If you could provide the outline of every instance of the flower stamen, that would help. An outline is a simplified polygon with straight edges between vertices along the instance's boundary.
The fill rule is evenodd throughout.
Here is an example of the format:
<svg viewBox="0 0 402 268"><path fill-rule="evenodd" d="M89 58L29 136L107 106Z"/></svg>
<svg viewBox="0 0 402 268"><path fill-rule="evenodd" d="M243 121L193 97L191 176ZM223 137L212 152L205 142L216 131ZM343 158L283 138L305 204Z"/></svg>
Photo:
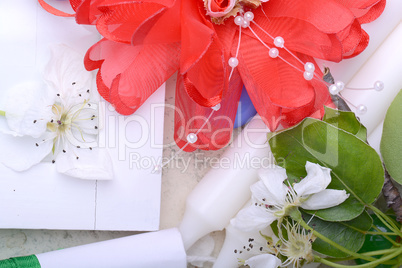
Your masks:
<svg viewBox="0 0 402 268"><path fill-rule="evenodd" d="M286 257L288 259L282 263L281 267L285 267L291 264L295 267L299 267L303 260L305 260L308 262L313 262L312 244L315 238L311 232L306 233L305 229L301 227L299 223L291 223L287 221L286 225L287 226L283 225L287 231L287 240L283 237L282 233L279 233L279 236L282 247L278 246L280 254Z"/></svg>

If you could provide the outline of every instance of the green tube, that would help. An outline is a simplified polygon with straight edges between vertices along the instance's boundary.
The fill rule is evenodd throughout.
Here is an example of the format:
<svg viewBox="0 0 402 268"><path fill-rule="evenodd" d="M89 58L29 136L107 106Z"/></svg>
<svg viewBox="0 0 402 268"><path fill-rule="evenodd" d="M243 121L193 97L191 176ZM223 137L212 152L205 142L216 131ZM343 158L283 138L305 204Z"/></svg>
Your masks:
<svg viewBox="0 0 402 268"><path fill-rule="evenodd" d="M2 260L0 260L0 268L41 268L41 266L36 256L34 255L29 255L31 256L26 256L18 257Z"/></svg>

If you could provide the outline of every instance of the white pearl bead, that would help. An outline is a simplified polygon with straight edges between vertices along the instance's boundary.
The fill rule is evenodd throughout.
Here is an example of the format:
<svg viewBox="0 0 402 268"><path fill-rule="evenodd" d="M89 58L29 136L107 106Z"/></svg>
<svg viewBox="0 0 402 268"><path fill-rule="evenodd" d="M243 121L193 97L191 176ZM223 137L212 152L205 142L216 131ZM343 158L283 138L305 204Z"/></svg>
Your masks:
<svg viewBox="0 0 402 268"><path fill-rule="evenodd" d="M311 72L311 73L315 71L315 67L313 63L311 62L306 62L304 66L305 71L310 72Z"/></svg>
<svg viewBox="0 0 402 268"><path fill-rule="evenodd" d="M384 83L381 81L376 81L374 84L374 89L377 91L382 91L384 88Z"/></svg>
<svg viewBox="0 0 402 268"><path fill-rule="evenodd" d="M275 37L274 41L274 45L277 47L283 48L284 46L284 39L282 37L278 36L279 37Z"/></svg>
<svg viewBox="0 0 402 268"><path fill-rule="evenodd" d="M366 113L367 111L367 107L364 105L360 105L358 106L357 107L356 112L357 114L362 115Z"/></svg>
<svg viewBox="0 0 402 268"><path fill-rule="evenodd" d="M254 19L254 14L250 11L249 11L245 13L244 16L244 20L251 21Z"/></svg>
<svg viewBox="0 0 402 268"><path fill-rule="evenodd" d="M152 173L156 174L160 174L162 170L162 169L161 165L156 165L153 170Z"/></svg>
<svg viewBox="0 0 402 268"><path fill-rule="evenodd" d="M248 28L250 25L250 21L248 21L244 19L243 20L241 26L244 28Z"/></svg>
<svg viewBox="0 0 402 268"><path fill-rule="evenodd" d="M187 141L192 144L195 143L198 139L197 135L194 133L189 133L187 136Z"/></svg>
<svg viewBox="0 0 402 268"><path fill-rule="evenodd" d="M221 106L221 105L219 102L218 104L210 108L215 111L216 111L220 110Z"/></svg>
<svg viewBox="0 0 402 268"><path fill-rule="evenodd" d="M304 79L308 81L313 79L314 75L314 73L305 71L303 75Z"/></svg>
<svg viewBox="0 0 402 268"><path fill-rule="evenodd" d="M237 58L233 57L231 57L228 62L229 66L231 66L233 68L237 67L239 62Z"/></svg>
<svg viewBox="0 0 402 268"><path fill-rule="evenodd" d="M244 18L240 16L236 16L234 20L235 24L239 26L242 25L244 19L242 19Z"/></svg>
<svg viewBox="0 0 402 268"><path fill-rule="evenodd" d="M335 84L339 90L339 92L343 90L345 86L345 84L341 81L336 81Z"/></svg>
<svg viewBox="0 0 402 268"><path fill-rule="evenodd" d="M269 55L271 58L275 58L278 57L279 53L278 49L276 48L271 48L269 51Z"/></svg>
<svg viewBox="0 0 402 268"><path fill-rule="evenodd" d="M331 95L335 95L339 93L340 91L338 87L334 84L332 84L329 88L329 92Z"/></svg>

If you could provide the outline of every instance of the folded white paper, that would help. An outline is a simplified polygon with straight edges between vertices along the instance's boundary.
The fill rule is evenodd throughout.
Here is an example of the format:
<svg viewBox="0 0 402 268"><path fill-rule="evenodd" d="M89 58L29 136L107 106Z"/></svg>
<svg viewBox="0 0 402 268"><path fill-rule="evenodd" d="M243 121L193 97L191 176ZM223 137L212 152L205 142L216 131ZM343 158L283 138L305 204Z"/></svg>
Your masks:
<svg viewBox="0 0 402 268"><path fill-rule="evenodd" d="M153 232L121 238L92 244L65 249L36 255L42 268L132 268L154 268L158 267L169 268L177 268L186 267L186 255L180 233L175 229L170 229L157 232Z"/></svg>
<svg viewBox="0 0 402 268"><path fill-rule="evenodd" d="M126 117L117 114L108 103L101 104L100 118L103 116L103 129L100 130L99 139L100 146L107 149L112 159L115 179L111 181L86 181L70 177L57 173L55 166L50 163L41 163L24 172L16 172L0 164L0 228L57 229L108 230L136 230L140 231L157 230L159 226L161 174L151 174L162 155L164 106L164 85L133 115ZM98 32L90 26L77 25L74 18L61 18L48 13L40 7L37 1L14 0L12 1L0 1L0 71L0 101L6 90L17 84L27 81L41 81L43 68L50 58L49 45L62 43L84 54L89 47L100 39ZM48 3L67 11L70 2L49 0ZM5 124L5 119L0 116L0 124ZM1 137L12 141L12 137Z"/></svg>

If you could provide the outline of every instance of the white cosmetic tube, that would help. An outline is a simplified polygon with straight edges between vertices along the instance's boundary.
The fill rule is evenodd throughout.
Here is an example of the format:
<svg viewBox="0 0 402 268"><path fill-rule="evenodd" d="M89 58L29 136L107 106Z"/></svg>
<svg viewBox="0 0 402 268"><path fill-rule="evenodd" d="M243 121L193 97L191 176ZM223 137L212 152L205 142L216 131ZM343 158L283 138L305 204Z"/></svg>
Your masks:
<svg viewBox="0 0 402 268"><path fill-rule="evenodd" d="M230 147L226 149L217 166L212 168L197 185L187 198L185 214L179 228L183 238L185 248L187 249L192 245L200 238L213 231L221 230L229 224L230 219L234 217L239 210L251 198L250 185L258 180L257 172L259 168L273 165L274 161L267 140L267 134L269 130L257 114L239 135Z"/></svg>

